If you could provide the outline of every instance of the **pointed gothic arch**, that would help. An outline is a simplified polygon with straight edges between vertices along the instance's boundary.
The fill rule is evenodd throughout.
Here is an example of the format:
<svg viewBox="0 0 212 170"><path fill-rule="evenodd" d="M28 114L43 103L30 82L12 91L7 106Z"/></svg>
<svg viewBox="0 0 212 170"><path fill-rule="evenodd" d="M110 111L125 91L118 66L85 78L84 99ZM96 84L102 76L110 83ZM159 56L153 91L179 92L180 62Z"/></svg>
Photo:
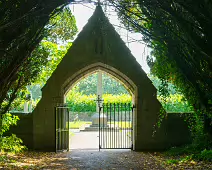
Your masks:
<svg viewBox="0 0 212 170"><path fill-rule="evenodd" d="M137 90L137 88L136 86L131 79L130 79L124 74L118 70L106 64L99 62L98 62L87 66L82 69L78 71L66 80L62 86L62 90L65 96L67 93L73 86L75 84L81 80L89 75L90 75L99 70L109 74L111 76L122 84L127 90L130 94L135 94Z"/></svg>

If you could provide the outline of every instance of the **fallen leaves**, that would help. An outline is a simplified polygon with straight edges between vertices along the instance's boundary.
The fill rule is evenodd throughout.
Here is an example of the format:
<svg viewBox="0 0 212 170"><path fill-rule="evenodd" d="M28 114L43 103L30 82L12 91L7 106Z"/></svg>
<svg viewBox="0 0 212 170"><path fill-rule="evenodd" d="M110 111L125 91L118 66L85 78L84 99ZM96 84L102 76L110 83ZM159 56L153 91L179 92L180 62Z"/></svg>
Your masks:
<svg viewBox="0 0 212 170"><path fill-rule="evenodd" d="M211 162L193 160L192 157L186 155L179 157L168 156L162 153L157 152L151 154L142 152L131 152L127 153L115 152L88 152L67 153L59 153L29 152L25 152L20 154L16 154L0 153L0 169L11 170L9 169L22 170L26 169L35 170L40 169L49 170L54 169L67 170L65 169L78 170L84 168L95 166L99 165L103 169L119 169L119 167L123 167L129 169L133 169L136 167L146 170L152 169L182 170L188 169L197 170L207 170L212 169L212 165Z"/></svg>
<svg viewBox="0 0 212 170"><path fill-rule="evenodd" d="M187 169L198 170L211 170L212 168L212 163L208 161L201 161L193 160L189 155L177 156L168 156L162 153L158 153L160 152L156 153L152 153L152 156L160 162L166 169L171 170L183 170Z"/></svg>
<svg viewBox="0 0 212 170"><path fill-rule="evenodd" d="M66 153L60 153L58 154L54 153L34 152L24 152L19 154L5 153L0 153L0 168L5 169L21 169L19 170L26 169L50 169L67 169L66 164L67 159L68 159L65 154Z"/></svg>

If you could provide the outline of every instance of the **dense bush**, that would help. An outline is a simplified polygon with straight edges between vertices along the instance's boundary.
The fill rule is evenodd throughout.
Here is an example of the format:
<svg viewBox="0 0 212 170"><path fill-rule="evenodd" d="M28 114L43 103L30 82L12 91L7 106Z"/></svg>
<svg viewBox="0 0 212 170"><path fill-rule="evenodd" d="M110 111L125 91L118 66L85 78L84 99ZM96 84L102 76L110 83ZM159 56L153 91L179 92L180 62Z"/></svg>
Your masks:
<svg viewBox="0 0 212 170"><path fill-rule="evenodd" d="M94 95L85 95L78 91L78 87L76 85L68 94L66 98L66 102L70 108L72 112L96 112L96 101L97 96L93 94ZM160 101L167 112L177 112L181 113L192 112L193 110L191 106L188 103L183 97L183 96L179 94L174 94L173 96L172 94L164 100L162 97L158 96L159 101ZM103 99L105 104L110 103L114 103L118 104L118 103L122 104L127 103L132 103L132 97L128 94L113 95L111 94L103 94Z"/></svg>
<svg viewBox="0 0 212 170"><path fill-rule="evenodd" d="M166 98L164 99L160 96L158 96L158 99L162 104L164 108L167 112L184 113L193 112L193 107L184 99L183 95L177 94L172 95L172 94L170 95Z"/></svg>
<svg viewBox="0 0 212 170"><path fill-rule="evenodd" d="M200 134L196 133L196 137L194 138L193 143L185 146L180 147L176 147L172 148L165 153L169 156L173 156L188 155L187 157L191 159L201 160L206 161L212 161L212 143L209 136L205 134Z"/></svg>
<svg viewBox="0 0 212 170"><path fill-rule="evenodd" d="M66 100L67 105L69 106L71 111L76 112L96 112L96 102L97 96L95 95L85 95L81 93L76 91L76 89L72 91L71 91L67 97ZM133 98L129 95L125 94L116 95L108 94L103 94L103 96L102 96L105 104L110 103L131 103L132 99Z"/></svg>
<svg viewBox="0 0 212 170"><path fill-rule="evenodd" d="M0 151L18 152L19 152L27 148L24 146L22 146L23 141L14 134L13 134L10 136L6 136L4 135L9 129L11 125L17 125L17 121L19 120L18 116L11 115L10 113L3 114L1 122L2 124L0 131Z"/></svg>

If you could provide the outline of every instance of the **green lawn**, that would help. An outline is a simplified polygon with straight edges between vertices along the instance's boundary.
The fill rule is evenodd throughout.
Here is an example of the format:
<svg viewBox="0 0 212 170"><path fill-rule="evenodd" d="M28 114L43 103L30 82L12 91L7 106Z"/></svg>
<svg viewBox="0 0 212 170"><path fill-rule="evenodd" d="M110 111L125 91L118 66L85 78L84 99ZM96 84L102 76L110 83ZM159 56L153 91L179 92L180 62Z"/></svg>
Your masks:
<svg viewBox="0 0 212 170"><path fill-rule="evenodd" d="M92 122L84 121L77 121L73 122L69 122L69 128L72 129L78 129L83 126L87 124L92 124Z"/></svg>
<svg viewBox="0 0 212 170"><path fill-rule="evenodd" d="M78 129L83 126L92 124L92 122L86 121L76 121L74 122L69 122L69 128L72 129ZM120 122L122 121L117 122L111 121L111 126L114 126L115 124L115 127L126 128L131 128L131 122L127 121L126 122L124 121ZM108 125L110 125L110 122L108 122Z"/></svg>
<svg viewBox="0 0 212 170"><path fill-rule="evenodd" d="M131 124L132 126L131 122L127 121L118 121L120 122L116 121L114 122L115 121L111 121L111 125L115 124L115 127L124 128L131 128ZM110 122L107 123L110 124Z"/></svg>

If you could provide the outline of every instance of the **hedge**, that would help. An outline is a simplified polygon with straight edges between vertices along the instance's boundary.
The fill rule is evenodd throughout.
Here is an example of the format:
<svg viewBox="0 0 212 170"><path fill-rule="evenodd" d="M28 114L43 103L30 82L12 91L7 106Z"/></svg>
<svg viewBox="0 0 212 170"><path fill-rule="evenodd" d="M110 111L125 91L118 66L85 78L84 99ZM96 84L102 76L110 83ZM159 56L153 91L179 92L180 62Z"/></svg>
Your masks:
<svg viewBox="0 0 212 170"><path fill-rule="evenodd" d="M84 95L78 92L74 92L74 93L69 94L66 99L66 102L68 106L69 106L71 111L76 112L96 112L96 95ZM160 101L167 112L177 112L182 113L191 112L194 110L193 109L186 100L184 100L183 96L179 94L173 94L175 95L171 95L164 100L164 99L159 96L158 97L159 101ZM132 103L132 98L130 95L126 94L117 95L107 94L103 94L103 99L105 104L109 103L122 104L128 103Z"/></svg>
<svg viewBox="0 0 212 170"><path fill-rule="evenodd" d="M75 93L70 95L66 98L66 102L68 106L69 108L70 106L71 111L76 112L95 112L96 110L96 101L95 101L97 97L96 95L83 95L77 92ZM132 97L129 95L125 94L117 95L107 94L103 94L103 96L102 96L104 104L113 103L117 104L132 103Z"/></svg>

